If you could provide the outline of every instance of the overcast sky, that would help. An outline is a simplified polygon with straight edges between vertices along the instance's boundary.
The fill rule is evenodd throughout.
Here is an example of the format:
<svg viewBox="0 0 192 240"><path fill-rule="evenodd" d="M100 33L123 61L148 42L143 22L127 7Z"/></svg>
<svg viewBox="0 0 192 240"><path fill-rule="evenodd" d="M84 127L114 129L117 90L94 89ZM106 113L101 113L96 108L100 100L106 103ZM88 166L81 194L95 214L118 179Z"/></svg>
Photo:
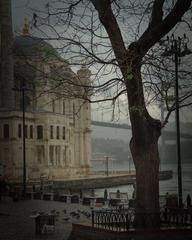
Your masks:
<svg viewBox="0 0 192 240"><path fill-rule="evenodd" d="M12 11L13 21L14 31L17 35L21 32L23 24L24 24L24 19L27 18L29 22L30 21L32 20L33 12L37 12L37 9L40 10L44 8L45 6L49 1L50 0L12 0ZM185 113L183 114L181 114L182 121L190 121L191 119L192 114L186 113L186 111L182 111ZM106 120L110 119L111 117L111 115L110 114L106 112L107 113L103 115L103 113L99 115L101 118L105 118L106 115L106 119L100 119L100 120ZM156 112L157 110L155 106L154 107L153 112ZM31 33L33 34L33 29L30 29ZM99 120L98 118L94 120ZM156 114L159 115L159 114L160 113ZM126 118L125 121L127 121ZM97 114L98 115L98 111Z"/></svg>
<svg viewBox="0 0 192 240"><path fill-rule="evenodd" d="M42 9L48 1L49 0L12 0L12 12L14 29L16 33L20 31L23 25L25 17L26 18L30 21L32 19L33 13L33 9Z"/></svg>

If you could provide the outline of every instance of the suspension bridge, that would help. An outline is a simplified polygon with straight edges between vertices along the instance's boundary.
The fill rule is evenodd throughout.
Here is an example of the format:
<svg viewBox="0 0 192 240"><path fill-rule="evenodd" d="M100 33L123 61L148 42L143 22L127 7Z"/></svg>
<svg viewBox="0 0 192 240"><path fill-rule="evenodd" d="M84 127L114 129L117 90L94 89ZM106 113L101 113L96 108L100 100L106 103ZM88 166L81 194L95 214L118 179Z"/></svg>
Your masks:
<svg viewBox="0 0 192 240"><path fill-rule="evenodd" d="M109 122L97 121L92 120L92 125L101 127L114 128L130 130L131 132L131 126L127 124L113 123ZM165 139L166 140L175 140L176 138L176 132L172 131L164 130L162 132L163 136ZM180 136L183 140L184 139L192 140L192 134L184 133L181 132Z"/></svg>

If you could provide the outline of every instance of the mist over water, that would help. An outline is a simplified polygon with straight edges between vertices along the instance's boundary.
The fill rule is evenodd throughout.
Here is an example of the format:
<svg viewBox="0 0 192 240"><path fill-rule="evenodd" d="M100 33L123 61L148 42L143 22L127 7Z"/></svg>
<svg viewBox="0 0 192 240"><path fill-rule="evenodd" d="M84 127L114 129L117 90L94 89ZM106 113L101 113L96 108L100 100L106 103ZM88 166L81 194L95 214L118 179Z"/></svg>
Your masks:
<svg viewBox="0 0 192 240"><path fill-rule="evenodd" d="M96 126L92 125L92 139L100 139L98 142L102 142L100 140L105 139L106 141L105 143L103 140L102 144L105 145L101 148L95 149L99 152L103 153L102 157L104 161L92 161L92 167L94 171L107 171L107 163L105 160L105 156L109 156L111 158L116 158L116 161L109 160L108 167L109 171L118 170L122 170L127 171L130 169L135 170L133 162L129 162L128 155L130 155L129 147L129 143L131 136L131 131L127 129L121 129L117 128L105 127ZM177 194L178 190L177 169L177 162L175 153L175 149L171 149L170 154L166 156L166 158L159 168L162 170L173 170L173 178L169 180L164 180L159 182L160 190L160 195L165 195L167 192L171 194L172 193ZM183 154L182 163L182 178L183 196L183 200L185 203L185 200L188 193L192 196L192 168L191 153L186 156L186 151L190 152L190 149L184 148L182 154ZM109 148L107 149L108 146L106 142L112 140L118 141L110 146L114 151L114 147L120 146L121 143L119 143L118 140L126 143L127 145L128 152L126 152L126 156L123 161L119 159L111 153ZM132 197L133 187L131 184L126 186L122 186L111 188L110 187L109 191L116 192L118 188L121 192L127 192L130 198ZM191 128L186 124L181 126L184 133L191 133ZM96 195L103 196L104 189L100 189L95 191ZM174 142L168 141L167 144L167 148L175 144ZM173 131L175 127L170 124L170 128L166 129ZM93 141L93 150L97 146L97 142ZM122 149L118 149L116 152L125 150L122 145ZM165 161L169 161L171 163L164 163ZM189 142L189 146L191 146L191 142ZM182 147L189 147L187 145ZM186 128L185 130L184 125Z"/></svg>

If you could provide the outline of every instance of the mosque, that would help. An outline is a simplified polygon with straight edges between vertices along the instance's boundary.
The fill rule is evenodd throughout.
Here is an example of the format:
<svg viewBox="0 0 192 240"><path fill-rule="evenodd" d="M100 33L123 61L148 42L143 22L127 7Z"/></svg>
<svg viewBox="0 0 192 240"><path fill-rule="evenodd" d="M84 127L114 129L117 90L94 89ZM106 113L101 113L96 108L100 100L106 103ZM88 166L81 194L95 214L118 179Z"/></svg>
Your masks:
<svg viewBox="0 0 192 240"><path fill-rule="evenodd" d="M22 182L24 169L25 167L26 181L31 182L37 181L43 177L51 181L58 180L84 177L88 175L90 171L91 155L91 113L90 104L88 100L89 91L84 87L90 84L90 80L91 72L83 65L75 74L71 69L68 62L62 58L54 48L48 43L39 38L34 37L30 35L27 24L25 24L20 36L16 36L14 40L14 88L9 90L6 94L9 99L10 95L14 99L14 103L11 108L1 104L0 107L0 174L6 177L10 182Z"/></svg>

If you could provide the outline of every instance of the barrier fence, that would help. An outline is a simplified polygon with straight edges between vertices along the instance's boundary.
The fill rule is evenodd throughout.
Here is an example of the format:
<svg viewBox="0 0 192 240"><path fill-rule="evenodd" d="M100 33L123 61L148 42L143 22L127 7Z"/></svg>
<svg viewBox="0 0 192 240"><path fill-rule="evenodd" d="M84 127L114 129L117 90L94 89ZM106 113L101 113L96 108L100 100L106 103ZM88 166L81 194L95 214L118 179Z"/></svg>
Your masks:
<svg viewBox="0 0 192 240"><path fill-rule="evenodd" d="M99 228L102 228L110 230L119 231L126 231L132 228L134 228L135 224L135 213L134 209L124 210L115 209L113 210L109 209L107 210L96 210L92 211L92 226ZM176 208L165 208L160 211L160 216L161 226L164 227L176 227L180 226L185 227L191 227L192 229L192 209ZM144 217L147 223L147 218L151 217L148 215Z"/></svg>

